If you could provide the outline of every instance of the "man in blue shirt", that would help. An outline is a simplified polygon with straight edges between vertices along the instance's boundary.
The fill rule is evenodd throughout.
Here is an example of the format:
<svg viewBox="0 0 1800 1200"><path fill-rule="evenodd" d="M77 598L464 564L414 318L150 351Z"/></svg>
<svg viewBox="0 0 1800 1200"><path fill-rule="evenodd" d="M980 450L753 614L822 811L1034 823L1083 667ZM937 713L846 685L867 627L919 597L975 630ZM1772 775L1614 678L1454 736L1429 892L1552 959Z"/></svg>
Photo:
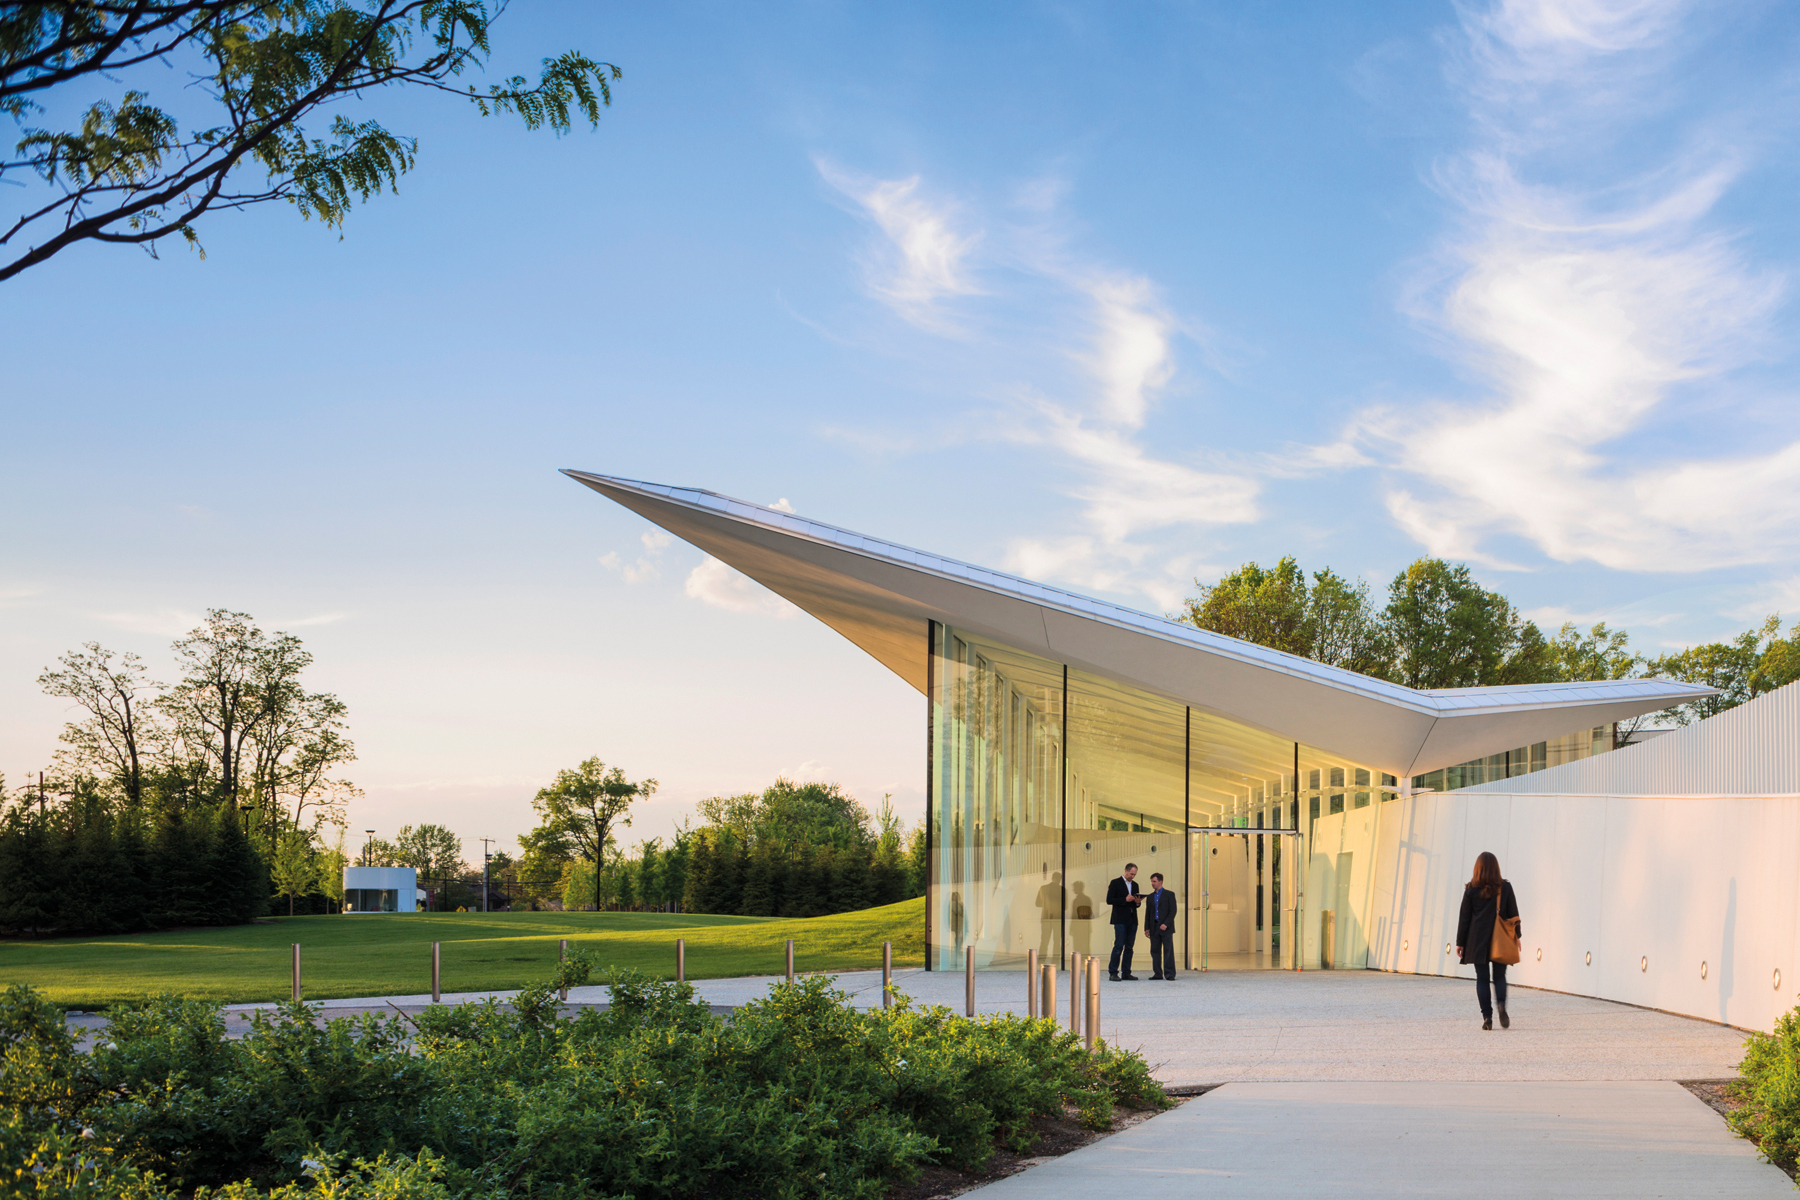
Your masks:
<svg viewBox="0 0 1800 1200"><path fill-rule="evenodd" d="M1174 981L1176 976L1175 959L1173 948L1178 905L1174 892L1163 887L1163 875L1154 872L1150 878L1152 891L1145 899L1145 929L1149 939L1153 973L1151 979Z"/></svg>

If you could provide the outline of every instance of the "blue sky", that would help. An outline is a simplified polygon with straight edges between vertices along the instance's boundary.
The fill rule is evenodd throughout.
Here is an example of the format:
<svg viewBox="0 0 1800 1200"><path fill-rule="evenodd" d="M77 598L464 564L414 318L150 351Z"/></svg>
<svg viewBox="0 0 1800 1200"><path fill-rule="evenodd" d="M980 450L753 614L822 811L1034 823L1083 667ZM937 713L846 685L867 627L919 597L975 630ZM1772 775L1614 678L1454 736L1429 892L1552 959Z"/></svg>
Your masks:
<svg viewBox="0 0 1800 1200"><path fill-rule="evenodd" d="M1539 620L1623 623L1645 651L1725 636L1800 602L1800 421L1795 421L1797 17L1780 4L1540 3L1126 5L514 4L495 28L495 75L575 46L625 69L601 128L555 139L435 97L382 96L356 108L420 139L419 168L335 232L278 209L208 218L207 256L83 247L0 286L6 466L0 484L0 767L12 783L49 761L65 712L32 684L55 655L89 638L142 653L166 676L166 642L218 605L302 635L318 657L311 683L344 696L360 753L354 830L430 820L505 841L529 826L528 797L559 768L592 754L662 784L629 837L663 834L695 798L761 787L779 773L841 781L866 800L923 807L923 700L831 632L555 474L566 466L712 489L1161 612L1225 569L1287 555L1385 583L1420 553L1460 558Z"/></svg>

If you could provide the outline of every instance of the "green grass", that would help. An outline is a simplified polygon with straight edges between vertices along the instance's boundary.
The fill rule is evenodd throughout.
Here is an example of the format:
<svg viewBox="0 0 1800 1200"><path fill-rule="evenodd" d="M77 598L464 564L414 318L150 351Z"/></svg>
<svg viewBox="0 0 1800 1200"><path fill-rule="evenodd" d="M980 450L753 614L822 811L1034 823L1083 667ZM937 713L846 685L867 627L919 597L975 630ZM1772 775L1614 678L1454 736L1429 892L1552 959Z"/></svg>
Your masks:
<svg viewBox="0 0 1800 1200"><path fill-rule="evenodd" d="M292 943L302 944L304 997L314 999L424 993L430 989L430 942L442 942L442 990L452 992L515 988L547 979L558 956L558 939L568 938L572 949L596 950L598 961L672 978L675 938L685 938L689 980L779 973L784 967L784 940L795 938L798 971L878 969L882 942L893 942L895 966L923 966L924 900L915 899L888 906L822 918L795 920L725 916L619 913L370 914L281 918L249 926L112 937L0 943L0 985L25 982L65 1008L93 1009L163 993L227 1003L287 999Z"/></svg>

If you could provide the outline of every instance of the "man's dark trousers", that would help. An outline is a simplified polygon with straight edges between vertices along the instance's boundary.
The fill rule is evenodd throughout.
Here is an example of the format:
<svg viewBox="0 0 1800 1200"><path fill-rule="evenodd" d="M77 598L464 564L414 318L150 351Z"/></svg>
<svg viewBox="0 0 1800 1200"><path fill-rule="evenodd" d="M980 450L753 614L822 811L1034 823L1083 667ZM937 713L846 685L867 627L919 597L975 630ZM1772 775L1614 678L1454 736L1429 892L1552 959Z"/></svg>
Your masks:
<svg viewBox="0 0 1800 1200"><path fill-rule="evenodd" d="M1151 959L1152 976L1170 979L1175 978L1174 930L1164 931L1149 930L1148 935Z"/></svg>
<svg viewBox="0 0 1800 1200"><path fill-rule="evenodd" d="M1113 924L1115 937L1109 965L1109 976L1122 977L1130 974L1137 930L1135 921Z"/></svg>

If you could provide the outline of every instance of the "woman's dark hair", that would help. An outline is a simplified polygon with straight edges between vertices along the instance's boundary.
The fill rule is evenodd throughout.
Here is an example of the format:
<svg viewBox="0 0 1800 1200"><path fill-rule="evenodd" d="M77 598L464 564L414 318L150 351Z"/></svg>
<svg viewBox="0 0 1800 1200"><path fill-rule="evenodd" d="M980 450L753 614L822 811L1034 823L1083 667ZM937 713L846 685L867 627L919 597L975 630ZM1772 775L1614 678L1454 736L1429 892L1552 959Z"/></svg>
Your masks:
<svg viewBox="0 0 1800 1200"><path fill-rule="evenodd" d="M1502 876L1496 856L1491 852L1483 851L1477 857L1469 886L1479 889L1479 894L1485 897L1498 896L1501 890Z"/></svg>

